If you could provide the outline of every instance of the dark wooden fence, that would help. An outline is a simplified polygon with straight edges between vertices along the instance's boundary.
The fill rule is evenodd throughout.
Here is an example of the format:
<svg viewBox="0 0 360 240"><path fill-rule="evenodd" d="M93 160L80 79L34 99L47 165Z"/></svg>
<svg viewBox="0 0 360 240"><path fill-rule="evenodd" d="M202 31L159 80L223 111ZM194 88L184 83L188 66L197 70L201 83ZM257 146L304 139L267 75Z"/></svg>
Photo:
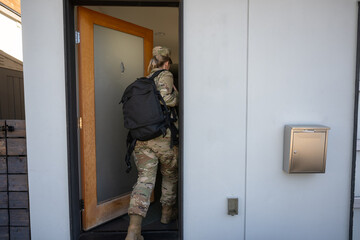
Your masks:
<svg viewBox="0 0 360 240"><path fill-rule="evenodd" d="M24 93L23 72L5 68L0 68L0 119L11 119L24 120L25 118Z"/></svg>
<svg viewBox="0 0 360 240"><path fill-rule="evenodd" d="M26 156L26 145L25 120L0 120L0 239L21 240L26 240L30 239L29 201L28 192L27 157Z"/></svg>

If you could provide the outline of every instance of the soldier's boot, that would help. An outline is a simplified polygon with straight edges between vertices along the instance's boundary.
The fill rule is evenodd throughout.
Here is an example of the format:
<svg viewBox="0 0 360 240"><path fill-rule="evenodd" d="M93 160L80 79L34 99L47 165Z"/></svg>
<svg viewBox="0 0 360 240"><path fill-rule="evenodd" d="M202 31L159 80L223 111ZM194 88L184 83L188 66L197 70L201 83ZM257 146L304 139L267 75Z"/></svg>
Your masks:
<svg viewBox="0 0 360 240"><path fill-rule="evenodd" d="M172 220L176 219L176 212L173 207L174 206L163 205L162 208L162 214L160 222L164 224L169 224Z"/></svg>
<svg viewBox="0 0 360 240"><path fill-rule="evenodd" d="M141 234L141 227L142 219L143 217L139 215L130 215L130 223L128 229L127 235L125 239L126 240L144 240L143 236Z"/></svg>

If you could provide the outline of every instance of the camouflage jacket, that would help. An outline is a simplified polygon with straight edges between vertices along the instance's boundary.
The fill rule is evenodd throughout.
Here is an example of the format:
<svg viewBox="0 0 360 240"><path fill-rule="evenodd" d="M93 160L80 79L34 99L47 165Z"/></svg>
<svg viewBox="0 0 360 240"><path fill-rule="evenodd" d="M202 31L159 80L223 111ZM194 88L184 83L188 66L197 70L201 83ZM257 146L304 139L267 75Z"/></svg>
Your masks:
<svg viewBox="0 0 360 240"><path fill-rule="evenodd" d="M172 107L177 106L179 101L178 98L178 92L174 86L174 82L172 73L169 71L163 71L154 79L157 89L160 93L164 100L167 106ZM156 68L151 71L150 76L155 72L162 69Z"/></svg>

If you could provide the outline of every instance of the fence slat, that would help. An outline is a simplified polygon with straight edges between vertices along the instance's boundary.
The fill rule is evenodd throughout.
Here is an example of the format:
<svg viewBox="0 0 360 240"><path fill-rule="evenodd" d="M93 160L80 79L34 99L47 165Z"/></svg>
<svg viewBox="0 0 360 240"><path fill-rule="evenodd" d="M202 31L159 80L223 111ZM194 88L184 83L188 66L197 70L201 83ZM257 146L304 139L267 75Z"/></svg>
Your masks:
<svg viewBox="0 0 360 240"><path fill-rule="evenodd" d="M6 158L4 157L0 157L0 173L7 173L7 169Z"/></svg>
<svg viewBox="0 0 360 240"><path fill-rule="evenodd" d="M10 226L29 226L29 211L25 209L10 209Z"/></svg>
<svg viewBox="0 0 360 240"><path fill-rule="evenodd" d="M15 138L14 139L8 138L7 141L7 152L8 156L19 155L26 155L26 141L25 139L21 139Z"/></svg>
<svg viewBox="0 0 360 240"><path fill-rule="evenodd" d="M8 208L8 192L0 192L0 208Z"/></svg>
<svg viewBox="0 0 360 240"><path fill-rule="evenodd" d="M14 131L9 131L7 132L7 136L8 138L21 137L21 138L26 137L25 125L25 121L23 120L6 120L6 125L14 127Z"/></svg>
<svg viewBox="0 0 360 240"><path fill-rule="evenodd" d="M29 227L10 227L10 240L30 240L30 234Z"/></svg>
<svg viewBox="0 0 360 240"><path fill-rule="evenodd" d="M9 191L28 191L27 176L28 175L8 175L8 179L9 185L8 187Z"/></svg>
<svg viewBox="0 0 360 240"><path fill-rule="evenodd" d="M29 208L28 203L28 193L26 192L9 192L9 208L22 208L27 209Z"/></svg>
<svg viewBox="0 0 360 240"><path fill-rule="evenodd" d="M12 174L13 173L27 173L27 158L25 157L8 157L8 173Z"/></svg>
<svg viewBox="0 0 360 240"><path fill-rule="evenodd" d="M7 183L8 185L7 179L7 175L5 174L0 174L0 191L7 191Z"/></svg>
<svg viewBox="0 0 360 240"><path fill-rule="evenodd" d="M2 156L6 155L6 140L4 139L0 139L0 155L4 155Z"/></svg>
<svg viewBox="0 0 360 240"><path fill-rule="evenodd" d="M1 137L5 137L5 132L3 131L1 131L2 127L6 126L5 125L5 120L0 120L0 139ZM0 106L1 108L1 104Z"/></svg>

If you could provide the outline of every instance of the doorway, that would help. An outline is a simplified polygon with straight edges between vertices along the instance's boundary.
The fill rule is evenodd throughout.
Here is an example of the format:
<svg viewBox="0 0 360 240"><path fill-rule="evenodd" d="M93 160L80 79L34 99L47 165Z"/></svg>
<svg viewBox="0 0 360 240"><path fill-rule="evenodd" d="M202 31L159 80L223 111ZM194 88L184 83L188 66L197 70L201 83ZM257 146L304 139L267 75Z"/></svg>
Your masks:
<svg viewBox="0 0 360 240"><path fill-rule="evenodd" d="M161 7L147 6L140 7L126 6L87 6L86 8L101 14L126 21L139 26L151 29L153 32L154 41L153 46L161 45L169 47L172 51L172 57L174 64L172 70L176 84L178 79L179 53L179 42L175 45L167 43L166 38L178 40L179 24L179 8L172 6ZM128 218L126 211L118 213L119 217L105 219L103 224L99 223L92 226L84 226L77 211L76 206L72 206L72 223L74 231L72 235L73 239L79 239L79 235L83 239L98 239L93 237L98 235L101 240L105 235L111 238L111 236L118 237L125 236L128 224ZM152 235L157 234L156 239L161 239L161 236L165 234L168 239L177 239L179 236L178 231L182 222L174 222L167 226L162 225L157 221L160 217L159 190L160 185L158 179L162 175L158 173L157 181L154 196L154 200L150 207L147 218L144 219L143 230L145 231L144 235L151 239ZM111 201L117 197L124 197L130 192L136 178L136 169L133 167L133 172L131 177L126 176L125 170L121 172L128 181L123 192L106 192L96 191L97 205ZM94 38L94 41L100 43L100 47L106 45L106 39L101 39L104 35L109 35L112 39L116 38L114 32L108 31L102 26L95 26L94 29L100 37ZM176 33L175 36L155 23L149 21L149 18L153 18L154 14L159 16L160 20L166 18L167 27L172 31ZM83 189L82 183L89 179L82 176L80 183L76 187L72 181L71 193L72 191L71 201L75 203L76 193L76 188L78 188L80 193ZM118 70L123 74L130 68L128 64L120 60ZM141 75L145 75L146 71L144 67L142 72L136 72L128 77L130 82ZM103 57L112 54L107 49L94 49L94 54L107 52ZM120 165L124 164L123 158L119 157L115 163ZM104 112L99 115L109 115L103 107L98 108ZM108 186L111 179L104 180L103 186ZM136 46L135 48L146 55L146 51ZM77 172L81 172L81 165L78 160ZM97 68L104 68L100 65L106 61L103 58ZM104 91L109 91L109 89L100 89L95 95ZM80 221L80 231L74 229ZM96 135L102 135L98 130L96 124ZM82 154L81 148L73 149ZM80 35L81 41L86 41L82 35ZM170 21L169 16L176 20L178 21ZM79 197L78 199L83 199L83 192ZM136 42L136 39L130 39L130 42ZM116 103L119 111L122 107ZM70 179L74 179L73 170ZM106 170L102 177L107 177ZM118 92L119 99L123 93ZM95 67L95 75L99 72ZM144 66L147 66L146 60L144 60ZM106 104L108 103L97 103L95 100L95 104ZM103 150L105 156L107 154L106 150ZM142 58L141 53L136 53ZM120 205L115 203L115 208ZM71 166L75 166L73 160ZM106 211L113 212L113 210L104 210ZM77 91L76 98L79 98ZM139 45L144 45L140 41ZM119 169L119 165L114 167ZM96 174L100 174L96 169ZM180 90L182 86L178 86ZM117 110L109 110L110 112ZM124 83L125 87L128 84ZM179 188L181 192L181 186Z"/></svg>

